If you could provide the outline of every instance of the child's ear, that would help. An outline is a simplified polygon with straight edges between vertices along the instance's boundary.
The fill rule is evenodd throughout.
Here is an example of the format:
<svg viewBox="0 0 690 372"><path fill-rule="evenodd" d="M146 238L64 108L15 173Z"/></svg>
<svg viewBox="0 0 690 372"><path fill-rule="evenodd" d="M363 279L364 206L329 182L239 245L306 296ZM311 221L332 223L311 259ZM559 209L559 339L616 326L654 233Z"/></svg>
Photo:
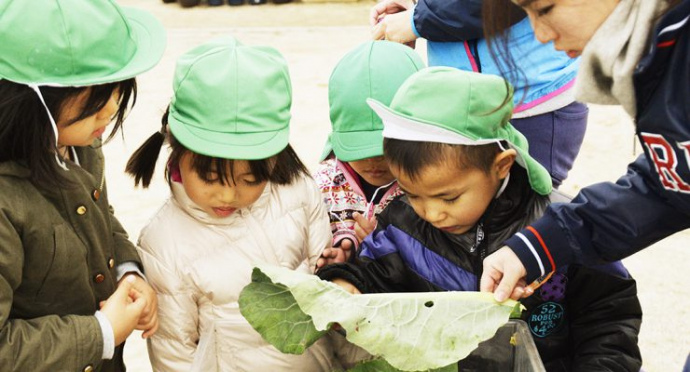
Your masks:
<svg viewBox="0 0 690 372"><path fill-rule="evenodd" d="M509 173L511 168L515 161L517 154L516 150L512 149L507 149L507 150L500 152L495 158L492 169L497 173L499 179L504 179Z"/></svg>

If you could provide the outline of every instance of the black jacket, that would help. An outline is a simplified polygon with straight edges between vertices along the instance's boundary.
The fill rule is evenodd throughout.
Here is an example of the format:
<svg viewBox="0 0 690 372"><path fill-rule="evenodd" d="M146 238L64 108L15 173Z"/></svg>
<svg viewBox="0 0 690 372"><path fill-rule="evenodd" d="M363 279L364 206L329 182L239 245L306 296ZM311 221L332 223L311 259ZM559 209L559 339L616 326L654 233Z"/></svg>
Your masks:
<svg viewBox="0 0 690 372"><path fill-rule="evenodd" d="M396 199L379 216L377 229L363 242L358 256L349 263L327 266L317 273L323 279L342 278L351 282L363 293L441 291L445 290L476 291L483 257L501 247L501 242L539 216L550 203L549 198L538 195L531 190L524 170L516 165L512 170L510 183L503 194L491 205L476 229L461 235L453 235L437 229L417 215L404 197ZM642 365L637 340L641 319L641 308L637 297L636 284L619 261L598 267L588 268L574 265L560 270L531 297L523 301L527 309L522 316L529 326L542 359L548 371L638 371ZM552 194L552 199L563 199L562 195Z"/></svg>

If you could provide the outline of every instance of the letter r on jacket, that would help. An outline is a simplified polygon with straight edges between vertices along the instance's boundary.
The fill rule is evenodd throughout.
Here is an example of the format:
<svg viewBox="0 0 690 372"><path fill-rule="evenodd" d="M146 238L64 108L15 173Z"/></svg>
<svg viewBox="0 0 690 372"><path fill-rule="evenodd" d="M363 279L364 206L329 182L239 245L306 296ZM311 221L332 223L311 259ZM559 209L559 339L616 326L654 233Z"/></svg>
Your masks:
<svg viewBox="0 0 690 372"><path fill-rule="evenodd" d="M679 163L672 145L661 135L648 133L641 133L640 135L651 157L662 184L667 190L685 193L690 193L690 185L682 179L675 169ZM684 151L686 164L690 164L690 142L677 143L679 148Z"/></svg>

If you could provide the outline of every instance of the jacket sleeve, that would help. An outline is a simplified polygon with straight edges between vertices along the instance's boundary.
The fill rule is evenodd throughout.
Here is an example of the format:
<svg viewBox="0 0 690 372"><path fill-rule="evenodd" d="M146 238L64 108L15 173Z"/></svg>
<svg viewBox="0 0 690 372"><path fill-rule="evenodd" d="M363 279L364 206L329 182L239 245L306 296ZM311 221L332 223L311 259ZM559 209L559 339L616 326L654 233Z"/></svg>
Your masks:
<svg viewBox="0 0 690 372"><path fill-rule="evenodd" d="M482 0L420 0L414 9L413 18L413 25L418 35L428 40L435 41L462 41L475 39L483 37L482 17L481 18Z"/></svg>
<svg viewBox="0 0 690 372"><path fill-rule="evenodd" d="M390 209L386 208L383 213L378 216L378 224L376 230L365 238L356 257L351 258L351 262L326 266L318 271L317 275L323 280L343 279L351 283L363 293L416 292L424 292L437 290L411 270L399 253L397 248L403 244L409 245L421 244L411 237L387 222L387 216Z"/></svg>
<svg viewBox="0 0 690 372"><path fill-rule="evenodd" d="M690 227L690 220L674 206L670 205L662 198L656 185L657 181L649 177L655 174L643 154L628 169L628 173L615 183L600 183L582 189L571 203L553 203L541 218L505 242L516 253L527 270L527 281L530 282L544 274L571 263L584 264L592 264L615 261L631 255L648 246L676 232Z"/></svg>
<svg viewBox="0 0 690 372"><path fill-rule="evenodd" d="M321 255L324 249L332 245L333 237L331 232L330 221L324 204L322 200L321 192L311 178L304 178L306 206L305 204L308 220L308 242L307 240L309 267L314 268L318 259Z"/></svg>
<svg viewBox="0 0 690 372"><path fill-rule="evenodd" d="M635 280L601 272L598 268L575 265L569 268L566 298L569 315L573 371L639 371L642 363L638 342L638 336L642 319L642 310L638 299Z"/></svg>
<svg viewBox="0 0 690 372"><path fill-rule="evenodd" d="M21 237L5 213L0 210L0 360L3 371L29 371L38 369L42 370L59 371L67 370L72 371L82 370L87 365L97 366L102 362L103 338L97 319L93 316L66 315L66 316L51 315L30 319L12 319L10 315L12 311L15 290L22 284L24 253Z"/></svg>
<svg viewBox="0 0 690 372"><path fill-rule="evenodd" d="M199 339L198 326L199 318L198 314L197 295L194 291L175 270L154 255L147 244L140 242L141 246L138 250L147 274L147 279L156 292L158 299L158 311L159 327L156 333L148 340L149 352L149 357L154 371L189 371L194 359Z"/></svg>

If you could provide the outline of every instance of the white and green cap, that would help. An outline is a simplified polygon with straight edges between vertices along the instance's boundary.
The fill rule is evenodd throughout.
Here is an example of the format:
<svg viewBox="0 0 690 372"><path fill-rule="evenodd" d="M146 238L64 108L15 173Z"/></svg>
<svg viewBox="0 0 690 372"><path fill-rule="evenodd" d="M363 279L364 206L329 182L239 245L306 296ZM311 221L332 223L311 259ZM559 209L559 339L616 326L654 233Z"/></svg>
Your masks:
<svg viewBox="0 0 690 372"><path fill-rule="evenodd" d="M537 194L546 195L552 191L551 177L546 169L529 155L527 139L508 122L512 112L512 87L503 79L497 76L464 71L446 67L430 67L417 72L404 82L388 106L373 99L367 101L373 110L381 117L384 126L383 137L411 141L432 142L471 146L505 142L517 152L516 162L526 169L531 187Z"/></svg>
<svg viewBox="0 0 690 372"><path fill-rule="evenodd" d="M243 45L231 37L221 37L199 46L184 54L178 59L173 84L174 93L170 108L169 123L172 134L187 148L199 154L218 158L252 160L268 158L280 152L288 145L291 101L291 84L286 61L278 51L269 47Z"/></svg>

